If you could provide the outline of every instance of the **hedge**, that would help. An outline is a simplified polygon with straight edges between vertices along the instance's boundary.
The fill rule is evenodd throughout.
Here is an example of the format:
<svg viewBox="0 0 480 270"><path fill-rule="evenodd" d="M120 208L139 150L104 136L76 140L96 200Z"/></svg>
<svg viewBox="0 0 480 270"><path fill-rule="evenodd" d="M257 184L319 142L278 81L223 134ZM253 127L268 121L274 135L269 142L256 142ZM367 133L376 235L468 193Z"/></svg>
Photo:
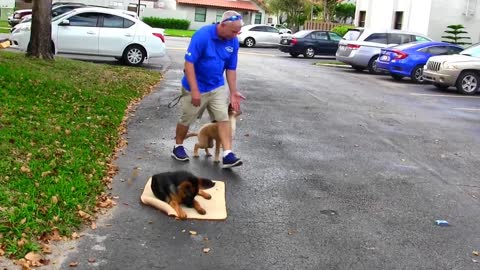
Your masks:
<svg viewBox="0 0 480 270"><path fill-rule="evenodd" d="M145 17L141 20L147 24L152 27L156 28L175 29L188 30L188 29L190 25L190 21L182 19L165 18L153 17Z"/></svg>
<svg viewBox="0 0 480 270"><path fill-rule="evenodd" d="M341 26L337 26L331 29L331 31L336 33L343 37L348 31L350 29L355 28L354 26L350 25L339 25Z"/></svg>

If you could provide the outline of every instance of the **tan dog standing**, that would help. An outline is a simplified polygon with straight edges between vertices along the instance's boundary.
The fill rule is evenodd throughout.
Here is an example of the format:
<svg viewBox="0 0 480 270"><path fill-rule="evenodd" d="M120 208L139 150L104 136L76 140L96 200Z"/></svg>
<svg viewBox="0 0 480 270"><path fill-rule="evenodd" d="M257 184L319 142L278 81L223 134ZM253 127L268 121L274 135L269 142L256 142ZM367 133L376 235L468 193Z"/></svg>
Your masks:
<svg viewBox="0 0 480 270"><path fill-rule="evenodd" d="M195 144L193 157L199 157L199 149L205 149L206 155L211 156L209 152L209 148L213 148L215 145L215 155L214 162L220 162L220 149L222 146L221 141L218 130L218 124L215 122L204 124L199 130L198 133L187 133L186 138L197 136L199 141ZM233 136L235 132L236 126L236 118L242 113L234 111L230 105L229 107L229 119Z"/></svg>

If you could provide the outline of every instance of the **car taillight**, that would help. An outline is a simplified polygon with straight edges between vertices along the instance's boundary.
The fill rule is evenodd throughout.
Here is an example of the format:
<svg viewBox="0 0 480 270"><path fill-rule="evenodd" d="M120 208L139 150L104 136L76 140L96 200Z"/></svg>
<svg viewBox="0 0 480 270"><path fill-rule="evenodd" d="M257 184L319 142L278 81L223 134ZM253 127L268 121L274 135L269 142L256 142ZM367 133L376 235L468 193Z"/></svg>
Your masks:
<svg viewBox="0 0 480 270"><path fill-rule="evenodd" d="M298 42L299 41L295 38L292 38L291 43L293 45L297 44Z"/></svg>
<svg viewBox="0 0 480 270"><path fill-rule="evenodd" d="M399 60L404 59L408 57L408 54L407 54L403 52L398 50L397 50L392 51L396 54L395 55L394 59Z"/></svg>
<svg viewBox="0 0 480 270"><path fill-rule="evenodd" d="M348 49L355 50L359 49L361 46L356 44L348 44L347 47Z"/></svg>
<svg viewBox="0 0 480 270"><path fill-rule="evenodd" d="M153 33L153 35L161 39L163 43L165 43L165 39L163 35L159 33Z"/></svg>

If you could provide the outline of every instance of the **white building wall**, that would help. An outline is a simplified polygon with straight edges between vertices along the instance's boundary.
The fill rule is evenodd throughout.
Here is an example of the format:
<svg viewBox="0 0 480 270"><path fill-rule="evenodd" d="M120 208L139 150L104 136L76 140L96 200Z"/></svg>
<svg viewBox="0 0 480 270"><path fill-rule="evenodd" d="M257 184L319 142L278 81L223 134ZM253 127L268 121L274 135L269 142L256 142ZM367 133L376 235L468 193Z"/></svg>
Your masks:
<svg viewBox="0 0 480 270"><path fill-rule="evenodd" d="M468 33L469 34L462 34L471 38L470 42L475 43L480 42L480 0L433 0L428 31L429 36L437 40L442 40L441 36L445 35L444 31L447 30L447 25L458 24L462 24ZM468 15L466 13L467 7L467 3L470 3Z"/></svg>
<svg viewBox="0 0 480 270"><path fill-rule="evenodd" d="M360 11L366 11L365 27L377 29L393 29L395 20L395 12L402 11L403 15L402 30L416 32L424 34L427 34L428 28L431 0L358 0L356 6L356 15L355 24L358 25L358 22Z"/></svg>
<svg viewBox="0 0 480 270"><path fill-rule="evenodd" d="M0 8L14 8L15 6L15 0L0 0Z"/></svg>

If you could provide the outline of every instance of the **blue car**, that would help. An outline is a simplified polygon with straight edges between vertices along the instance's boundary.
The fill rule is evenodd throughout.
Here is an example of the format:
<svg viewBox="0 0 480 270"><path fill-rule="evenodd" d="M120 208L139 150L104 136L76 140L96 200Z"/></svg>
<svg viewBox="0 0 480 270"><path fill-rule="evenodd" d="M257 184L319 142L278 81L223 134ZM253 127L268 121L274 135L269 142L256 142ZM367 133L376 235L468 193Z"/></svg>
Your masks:
<svg viewBox="0 0 480 270"><path fill-rule="evenodd" d="M410 43L404 44L398 46L390 47L382 49L377 61L377 69L391 74L394 80L401 80L405 77L410 77L413 82L420 83L424 83L423 71L423 67L431 56L442 55L448 55L457 54L464 50L461 46L443 42L414 42Z"/></svg>

